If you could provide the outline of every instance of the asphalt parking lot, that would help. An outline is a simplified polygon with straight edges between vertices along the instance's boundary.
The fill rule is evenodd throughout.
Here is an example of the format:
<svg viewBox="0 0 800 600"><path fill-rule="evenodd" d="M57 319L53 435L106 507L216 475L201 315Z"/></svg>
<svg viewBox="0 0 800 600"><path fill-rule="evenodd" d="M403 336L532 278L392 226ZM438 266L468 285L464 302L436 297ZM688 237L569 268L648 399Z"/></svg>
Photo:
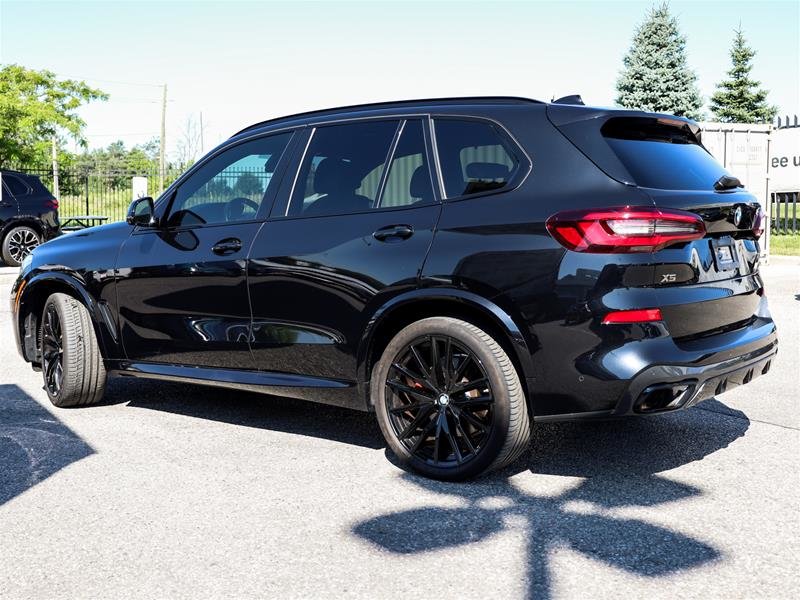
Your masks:
<svg viewBox="0 0 800 600"><path fill-rule="evenodd" d="M10 331L7 297L13 274L0 275L0 598L274 597L287 598L478 598L617 597L800 598L800 416L797 409L800 366L800 259L776 258L763 268L770 305L780 328L781 350L770 374L685 412L651 418L602 423L537 425L530 454L507 470L468 484L443 484L411 476L387 460L379 429L370 415L286 399L153 381L111 380L104 404L77 410L54 409L41 388L41 375L30 370L16 354Z"/></svg>

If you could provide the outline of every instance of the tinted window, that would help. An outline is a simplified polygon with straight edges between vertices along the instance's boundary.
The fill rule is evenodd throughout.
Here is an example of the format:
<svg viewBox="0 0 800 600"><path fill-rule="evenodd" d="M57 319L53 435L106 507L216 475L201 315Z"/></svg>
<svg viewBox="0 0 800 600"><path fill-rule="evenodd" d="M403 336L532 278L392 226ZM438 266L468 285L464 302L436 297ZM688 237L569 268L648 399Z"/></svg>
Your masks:
<svg viewBox="0 0 800 600"><path fill-rule="evenodd" d="M518 162L505 139L493 125L481 121L445 119L436 119L435 124L436 140L446 195L448 198L500 189L506 186L517 168Z"/></svg>
<svg viewBox="0 0 800 600"><path fill-rule="evenodd" d="M28 186L19 178L13 175L5 174L3 176L3 180L6 184L13 195L17 197L28 194L29 190Z"/></svg>
<svg viewBox="0 0 800 600"><path fill-rule="evenodd" d="M289 213L293 215L301 214L310 216L336 214L364 211L375 207L385 163L398 126L398 121L375 121L320 127L314 131L299 170Z"/></svg>
<svg viewBox="0 0 800 600"><path fill-rule="evenodd" d="M398 144L393 154L379 207L396 207L434 202L434 198L430 175L426 158L425 143L422 122L418 120L410 120L405 122Z"/></svg>
<svg viewBox="0 0 800 600"><path fill-rule="evenodd" d="M677 125L664 119L630 118L609 119L601 130L607 142L638 185L652 188L682 190L712 190L715 182L727 172L701 145L690 129L682 124Z"/></svg>
<svg viewBox="0 0 800 600"><path fill-rule="evenodd" d="M168 222L169 226L228 223L253 219L261 206L280 158L292 134L286 133L262 138L240 144L221 153L207 162L179 187L172 205Z"/></svg>

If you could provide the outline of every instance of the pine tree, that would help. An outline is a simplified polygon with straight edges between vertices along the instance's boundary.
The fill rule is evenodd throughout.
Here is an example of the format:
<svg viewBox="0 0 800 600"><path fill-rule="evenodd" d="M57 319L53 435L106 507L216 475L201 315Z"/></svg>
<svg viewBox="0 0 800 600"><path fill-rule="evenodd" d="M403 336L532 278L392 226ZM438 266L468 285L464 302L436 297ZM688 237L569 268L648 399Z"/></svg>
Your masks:
<svg viewBox="0 0 800 600"><path fill-rule="evenodd" d="M727 73L729 78L717 84L717 90L711 98L711 109L718 121L725 122L756 123L770 123L778 112L777 107L767 104L768 91L760 89L760 82L750 79L751 62L756 53L753 49L748 46L741 30L737 28L730 54L732 62L732 67Z"/></svg>
<svg viewBox="0 0 800 600"><path fill-rule="evenodd" d="M617 104L623 107L690 117L696 119L702 118L701 108L703 101L696 84L696 74L688 67L685 48L686 40L679 30L677 19L670 14L667 3L652 8L642 24L636 29L631 47L623 60L625 68L617 81Z"/></svg>

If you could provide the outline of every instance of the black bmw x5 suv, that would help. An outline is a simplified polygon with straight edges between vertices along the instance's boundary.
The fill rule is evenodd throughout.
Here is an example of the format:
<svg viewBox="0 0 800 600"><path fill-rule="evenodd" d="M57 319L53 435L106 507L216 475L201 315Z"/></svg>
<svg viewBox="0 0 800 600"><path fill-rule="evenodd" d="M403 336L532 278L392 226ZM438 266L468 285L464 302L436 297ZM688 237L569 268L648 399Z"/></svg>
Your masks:
<svg viewBox="0 0 800 600"><path fill-rule="evenodd" d="M243 130L204 157L155 201L147 197L132 203L127 221L73 233L38 247L23 267L11 297L19 351L43 373L46 392L56 406L85 405L101 399L107 374L174 380L272 393L375 412L390 449L410 468L434 478L461 479L511 463L528 446L531 422L651 414L686 408L769 371L778 342L759 271L760 204L703 148L695 122L673 116L508 98L464 98L397 102L318 111L268 121Z"/></svg>
<svg viewBox="0 0 800 600"><path fill-rule="evenodd" d="M9 170L0 170L0 257L6 265L17 267L22 261L35 247L59 234L58 201L37 176Z"/></svg>

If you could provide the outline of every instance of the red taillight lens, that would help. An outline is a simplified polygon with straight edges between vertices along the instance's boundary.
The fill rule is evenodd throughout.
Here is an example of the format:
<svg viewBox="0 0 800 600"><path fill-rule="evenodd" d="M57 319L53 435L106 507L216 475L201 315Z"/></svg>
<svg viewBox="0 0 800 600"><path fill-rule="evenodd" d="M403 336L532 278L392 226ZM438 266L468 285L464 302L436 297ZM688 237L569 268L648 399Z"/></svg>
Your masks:
<svg viewBox="0 0 800 600"><path fill-rule="evenodd" d="M602 324L620 324L662 321L662 314L659 308L653 309L641 309L609 312L603 319Z"/></svg>
<svg viewBox="0 0 800 600"><path fill-rule="evenodd" d="M45 208L49 209L50 210L57 210L59 206L59 201L55 198L51 198L53 199L46 200L44 204L45 204Z"/></svg>
<svg viewBox="0 0 800 600"><path fill-rule="evenodd" d="M605 209L591 209L560 212L550 217L546 223L547 230L564 247L577 252L600 253L625 253L657 251L671 244L701 239L706 233L705 226L701 218L693 213L649 207L622 207Z"/></svg>
<svg viewBox="0 0 800 600"><path fill-rule="evenodd" d="M753 222L752 230L755 238L758 239L760 238L764 231L764 213L760 206L759 206L754 217Z"/></svg>

